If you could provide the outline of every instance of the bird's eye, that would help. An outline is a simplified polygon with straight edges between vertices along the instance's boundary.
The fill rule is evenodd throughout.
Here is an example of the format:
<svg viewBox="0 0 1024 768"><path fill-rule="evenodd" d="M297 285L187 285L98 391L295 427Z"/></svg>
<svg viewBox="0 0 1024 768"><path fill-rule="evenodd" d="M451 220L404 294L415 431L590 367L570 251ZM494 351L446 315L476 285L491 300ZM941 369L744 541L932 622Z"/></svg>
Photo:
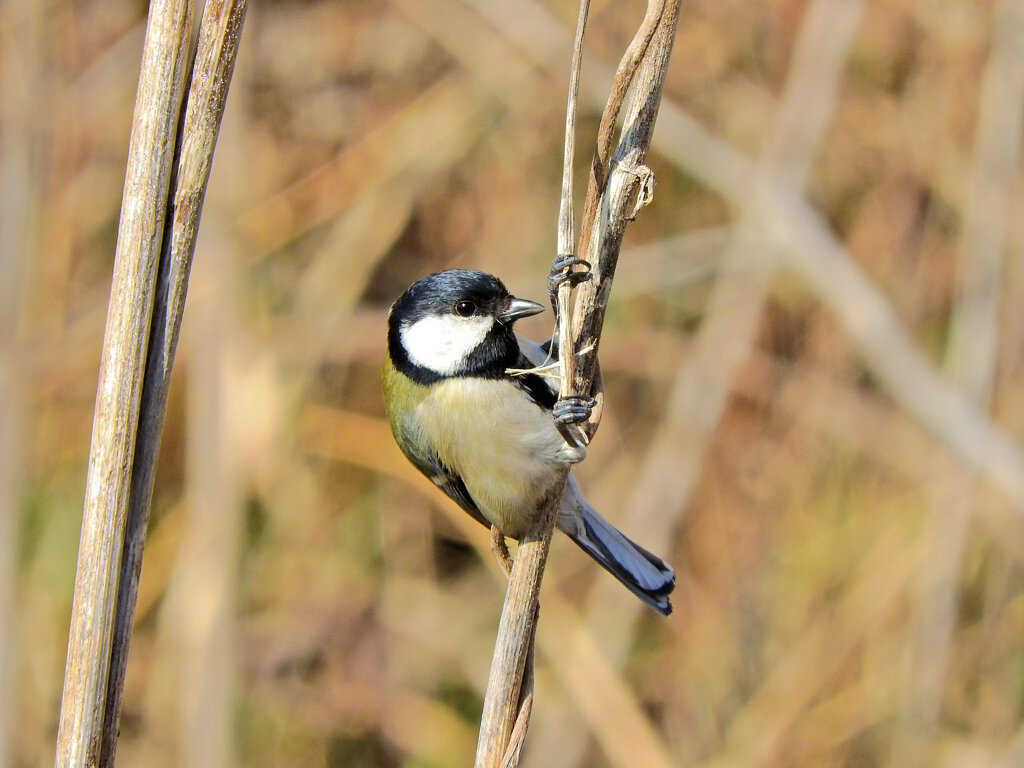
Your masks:
<svg viewBox="0 0 1024 768"><path fill-rule="evenodd" d="M471 301L460 301L455 303L454 308L455 313L463 317L470 317L476 310L476 304Z"/></svg>

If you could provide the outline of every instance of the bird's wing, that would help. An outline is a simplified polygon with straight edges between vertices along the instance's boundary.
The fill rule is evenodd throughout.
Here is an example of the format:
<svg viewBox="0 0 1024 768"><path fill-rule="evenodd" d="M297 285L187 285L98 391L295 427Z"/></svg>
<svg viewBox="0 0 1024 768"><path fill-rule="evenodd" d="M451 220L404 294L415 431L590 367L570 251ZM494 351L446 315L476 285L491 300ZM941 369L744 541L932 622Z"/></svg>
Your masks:
<svg viewBox="0 0 1024 768"><path fill-rule="evenodd" d="M557 376L545 375L534 373L517 373L512 376L518 386L522 389L539 405L547 410L551 410L558 398ZM540 344L516 334L520 353L516 368L522 370L558 363L557 352L549 353L553 338Z"/></svg>
<svg viewBox="0 0 1024 768"><path fill-rule="evenodd" d="M558 357L557 339L553 336L542 343L535 342L516 333L516 338L519 345L521 357L525 358L531 366L540 366L558 362Z"/></svg>
<svg viewBox="0 0 1024 768"><path fill-rule="evenodd" d="M410 462L448 496L473 518L488 528L491 524L485 518L472 498L461 476L445 464L435 452L429 450L415 451L409 446L416 445L416 440L407 434L398 444Z"/></svg>

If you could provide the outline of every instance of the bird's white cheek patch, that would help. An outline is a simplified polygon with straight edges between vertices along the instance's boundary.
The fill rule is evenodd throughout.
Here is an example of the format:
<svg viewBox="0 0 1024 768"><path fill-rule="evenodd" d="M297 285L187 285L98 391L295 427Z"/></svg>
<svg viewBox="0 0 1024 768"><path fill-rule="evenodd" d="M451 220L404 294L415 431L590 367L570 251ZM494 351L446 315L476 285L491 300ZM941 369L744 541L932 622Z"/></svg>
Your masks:
<svg viewBox="0 0 1024 768"><path fill-rule="evenodd" d="M463 366L465 360L490 332L495 322L493 318L476 316L464 318L454 315L425 317L401 329L401 338L405 349L413 363L444 375L453 374Z"/></svg>

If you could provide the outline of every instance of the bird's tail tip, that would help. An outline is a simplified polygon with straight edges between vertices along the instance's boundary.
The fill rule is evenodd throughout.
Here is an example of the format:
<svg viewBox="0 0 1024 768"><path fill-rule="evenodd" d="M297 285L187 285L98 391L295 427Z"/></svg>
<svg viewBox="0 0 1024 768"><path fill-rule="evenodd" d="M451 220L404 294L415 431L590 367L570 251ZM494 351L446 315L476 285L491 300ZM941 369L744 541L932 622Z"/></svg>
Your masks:
<svg viewBox="0 0 1024 768"><path fill-rule="evenodd" d="M663 615L671 615L673 608L669 597L675 586L675 576L672 568L659 557L632 541L593 510L587 510L582 516L582 530L567 531L576 543L643 601Z"/></svg>

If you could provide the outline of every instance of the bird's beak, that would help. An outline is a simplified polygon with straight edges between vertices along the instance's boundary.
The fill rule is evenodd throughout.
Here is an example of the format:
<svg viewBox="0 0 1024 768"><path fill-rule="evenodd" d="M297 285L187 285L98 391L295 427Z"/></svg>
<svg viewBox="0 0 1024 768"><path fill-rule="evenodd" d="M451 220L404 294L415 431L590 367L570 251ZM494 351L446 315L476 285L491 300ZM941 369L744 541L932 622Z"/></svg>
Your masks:
<svg viewBox="0 0 1024 768"><path fill-rule="evenodd" d="M508 306L497 314L498 321L502 323L509 323L519 318L531 316L544 311L543 305L533 301L512 297Z"/></svg>

